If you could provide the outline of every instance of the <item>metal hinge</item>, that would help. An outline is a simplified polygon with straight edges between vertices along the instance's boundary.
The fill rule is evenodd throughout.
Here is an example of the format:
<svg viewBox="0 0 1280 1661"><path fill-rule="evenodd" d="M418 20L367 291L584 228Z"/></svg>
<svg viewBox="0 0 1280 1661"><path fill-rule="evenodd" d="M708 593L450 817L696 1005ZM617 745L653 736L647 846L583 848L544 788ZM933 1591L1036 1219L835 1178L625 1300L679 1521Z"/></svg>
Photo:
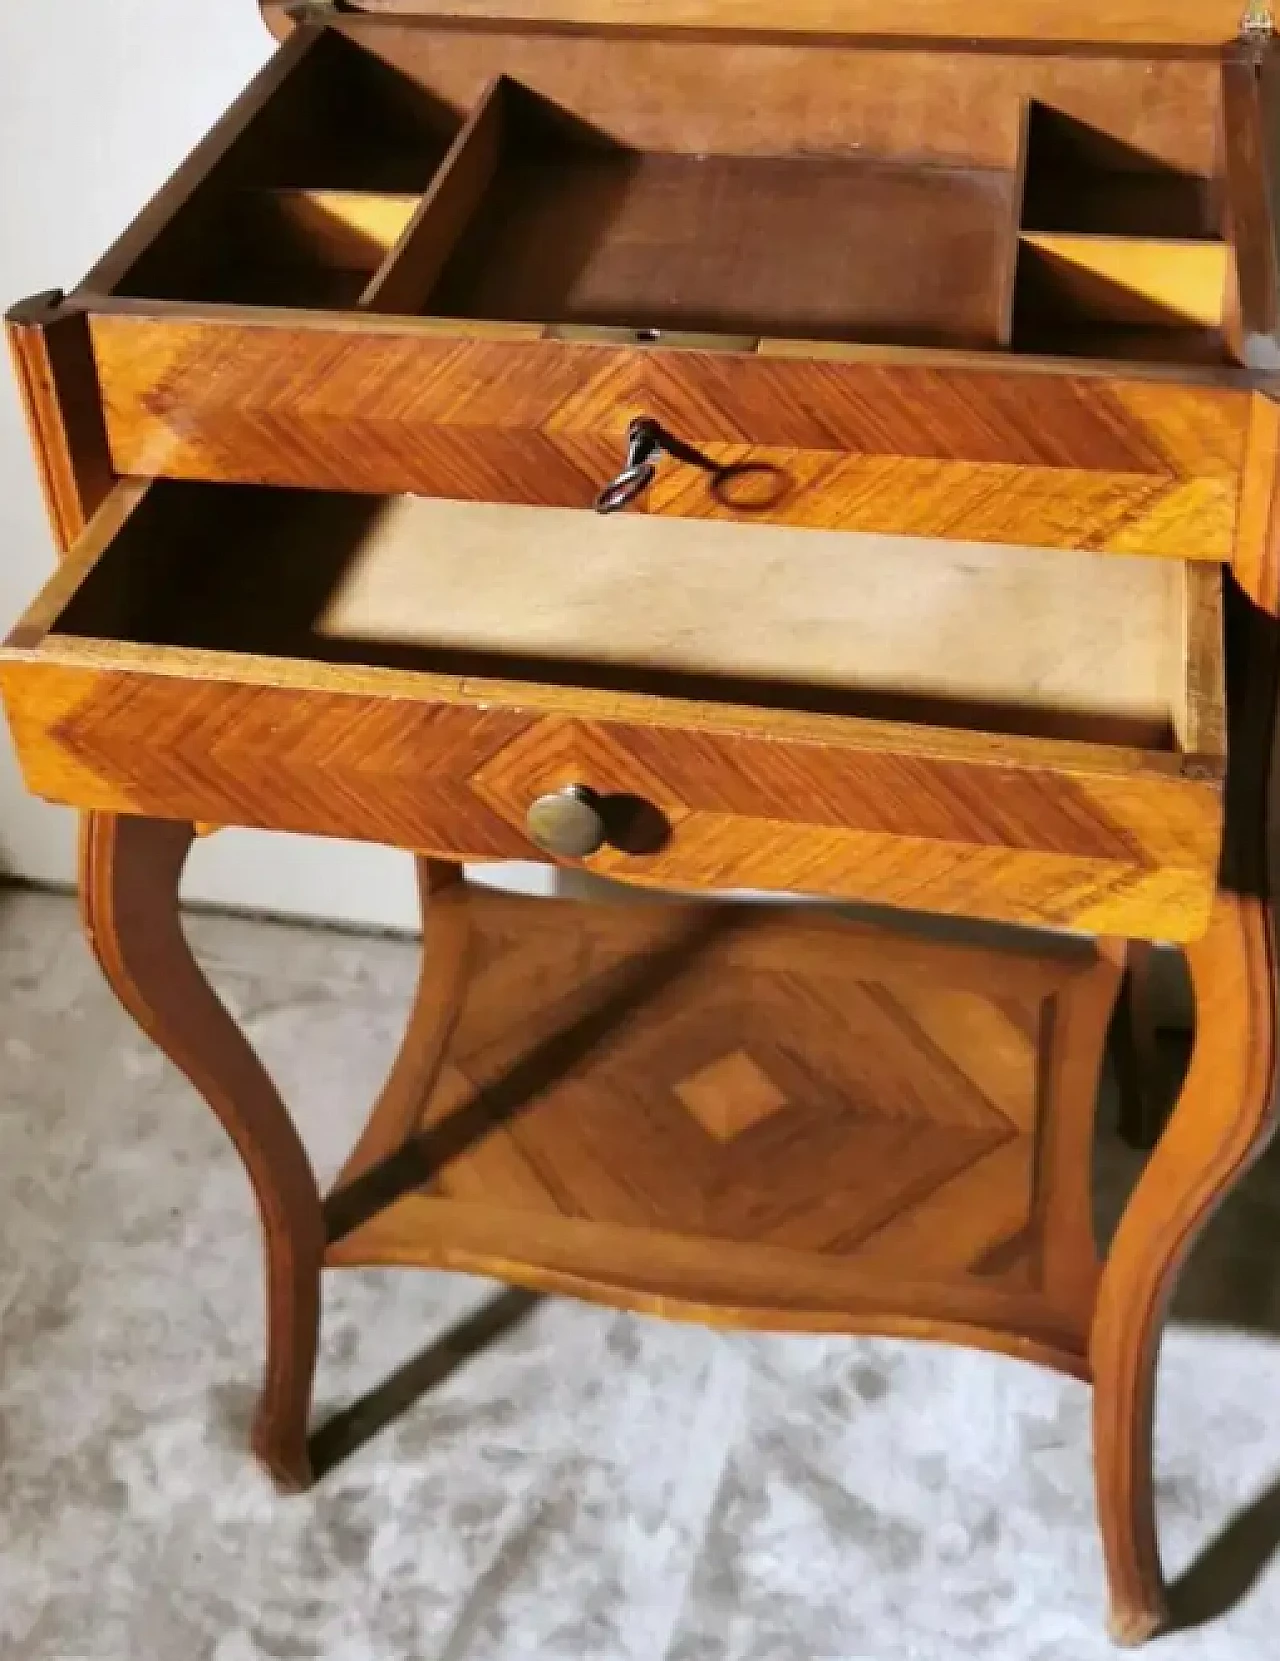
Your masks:
<svg viewBox="0 0 1280 1661"><path fill-rule="evenodd" d="M296 23L300 24L324 22L349 9L343 0L300 0L296 3L285 7L286 14Z"/></svg>
<svg viewBox="0 0 1280 1661"><path fill-rule="evenodd" d="M1270 4L1263 0L1250 0L1240 20L1239 29L1240 39L1251 42L1260 42L1269 40L1275 36L1277 31L1275 15Z"/></svg>

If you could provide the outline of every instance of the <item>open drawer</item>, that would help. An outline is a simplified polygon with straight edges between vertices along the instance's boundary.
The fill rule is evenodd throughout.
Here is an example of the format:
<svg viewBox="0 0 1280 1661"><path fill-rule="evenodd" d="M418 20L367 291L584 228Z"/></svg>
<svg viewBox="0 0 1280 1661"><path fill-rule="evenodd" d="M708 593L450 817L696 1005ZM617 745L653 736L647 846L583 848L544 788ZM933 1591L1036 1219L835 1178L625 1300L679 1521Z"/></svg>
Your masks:
<svg viewBox="0 0 1280 1661"><path fill-rule="evenodd" d="M629 423L650 416L719 465L754 468L723 490L698 470L667 461L635 506L649 514L1233 560L1240 540L1240 477L1247 468L1249 397L1237 359L1260 330L1225 201L1264 188L1244 140L1223 143L1233 70L1205 47L974 45L772 34L342 13L296 27L273 62L64 306L86 314L114 472L583 509L623 465Z"/></svg>
<svg viewBox="0 0 1280 1661"><path fill-rule="evenodd" d="M362 838L457 858L537 858L535 802L570 790L599 818L592 870L669 887L798 891L1121 935L1190 939L1205 928L1221 843L1224 758L1222 572L1218 565L624 517L606 528L590 513L167 482L122 484L6 644L0 676L21 763L35 793L83 807Z"/></svg>

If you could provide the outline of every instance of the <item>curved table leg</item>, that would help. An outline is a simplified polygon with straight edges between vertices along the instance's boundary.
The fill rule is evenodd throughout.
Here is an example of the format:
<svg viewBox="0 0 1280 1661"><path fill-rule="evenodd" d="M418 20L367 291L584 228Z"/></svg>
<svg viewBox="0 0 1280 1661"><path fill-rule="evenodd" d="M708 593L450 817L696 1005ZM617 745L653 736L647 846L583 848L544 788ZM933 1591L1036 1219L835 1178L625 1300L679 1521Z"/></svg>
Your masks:
<svg viewBox="0 0 1280 1661"><path fill-rule="evenodd" d="M1164 1312L1183 1261L1211 1214L1265 1145L1272 1122L1276 1040L1274 948L1269 908L1261 897L1219 893L1206 937L1186 948L1195 997L1197 1026L1190 1071L1170 1122L1125 1212L1104 1273L1091 1337L1097 1493L1110 1590L1112 1638L1122 1644L1139 1644L1159 1631L1168 1615L1155 1527L1152 1481L1154 1373Z"/></svg>
<svg viewBox="0 0 1280 1661"><path fill-rule="evenodd" d="M325 1233L319 1194L311 1165L283 1102L243 1033L220 1002L194 959L180 926L178 884L195 832L191 824L91 813L81 820L80 891L84 928L102 970L125 1009L209 1103L237 1148L252 1183L263 1227L267 1286L267 1347L265 1379L252 1434L255 1453L280 1488L297 1491L313 1479L306 1438L318 1333Z"/></svg>

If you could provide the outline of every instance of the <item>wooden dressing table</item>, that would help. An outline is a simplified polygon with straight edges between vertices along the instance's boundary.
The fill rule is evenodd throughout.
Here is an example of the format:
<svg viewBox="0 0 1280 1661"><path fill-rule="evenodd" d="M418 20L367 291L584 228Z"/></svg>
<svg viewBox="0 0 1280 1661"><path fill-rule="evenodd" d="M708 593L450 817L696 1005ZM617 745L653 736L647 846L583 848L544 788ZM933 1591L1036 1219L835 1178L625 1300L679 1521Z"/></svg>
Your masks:
<svg viewBox="0 0 1280 1661"><path fill-rule="evenodd" d="M0 655L6 710L30 789L83 811L81 890L87 933L120 1000L219 1114L255 1186L267 1249L268 1359L254 1447L282 1488L310 1482L306 1433L323 1267L377 1264L455 1268L679 1318L770 1328L944 1337L1059 1368L1095 1385L1097 1485L1117 1641L1141 1642L1166 1619L1150 1482L1153 1371L1164 1309L1187 1249L1265 1141L1275 1066L1275 975L1266 886L1266 800L1276 688L1280 322L1275 178L1280 59L1267 15L1235 1L955 0L560 0L555 20L530 0L364 0L357 6L264 7L279 53L80 287L18 305L9 331L62 562ZM275 1089L185 947L177 887L196 828L233 824L380 841L416 855L425 924L422 981L401 1053L346 1169L325 1197ZM1150 940L1180 943L1194 979L1197 1036L1186 1088L1101 1264L1089 1211L1092 1120L1105 1038L1127 966ZM680 897L632 904L518 898L467 884L463 862L538 858ZM856 922L813 900L885 907ZM734 890L809 898L739 904Z"/></svg>

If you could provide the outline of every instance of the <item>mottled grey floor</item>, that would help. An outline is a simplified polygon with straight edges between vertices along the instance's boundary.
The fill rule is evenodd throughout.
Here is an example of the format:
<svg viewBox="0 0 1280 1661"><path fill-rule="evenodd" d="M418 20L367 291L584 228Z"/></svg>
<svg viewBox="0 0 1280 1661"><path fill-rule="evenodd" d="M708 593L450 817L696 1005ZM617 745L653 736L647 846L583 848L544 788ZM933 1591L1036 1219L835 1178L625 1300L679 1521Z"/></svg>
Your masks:
<svg viewBox="0 0 1280 1661"><path fill-rule="evenodd" d="M717 1335L555 1301L519 1300L477 1280L350 1272L331 1278L317 1402L321 1419L374 1392L356 1426L390 1420L303 1499L278 1499L244 1454L261 1338L257 1248L246 1184L208 1111L126 1023L91 970L66 899L0 890L0 1656L158 1661L429 1658L433 1661L791 1661L1090 1661L1105 1656L1099 1550L1093 1526L1086 1389L1014 1363L921 1345ZM1280 1655L1280 1162L1271 1160L1216 1223L1188 1275L1161 1367L1159 1512L1186 1630L1159 1645L1161 1661ZM199 950L286 1088L321 1170L333 1171L390 1057L413 980L412 946L207 916L192 925ZM1103 1149L1104 1184L1113 1201L1134 1165L1110 1140Z"/></svg>

